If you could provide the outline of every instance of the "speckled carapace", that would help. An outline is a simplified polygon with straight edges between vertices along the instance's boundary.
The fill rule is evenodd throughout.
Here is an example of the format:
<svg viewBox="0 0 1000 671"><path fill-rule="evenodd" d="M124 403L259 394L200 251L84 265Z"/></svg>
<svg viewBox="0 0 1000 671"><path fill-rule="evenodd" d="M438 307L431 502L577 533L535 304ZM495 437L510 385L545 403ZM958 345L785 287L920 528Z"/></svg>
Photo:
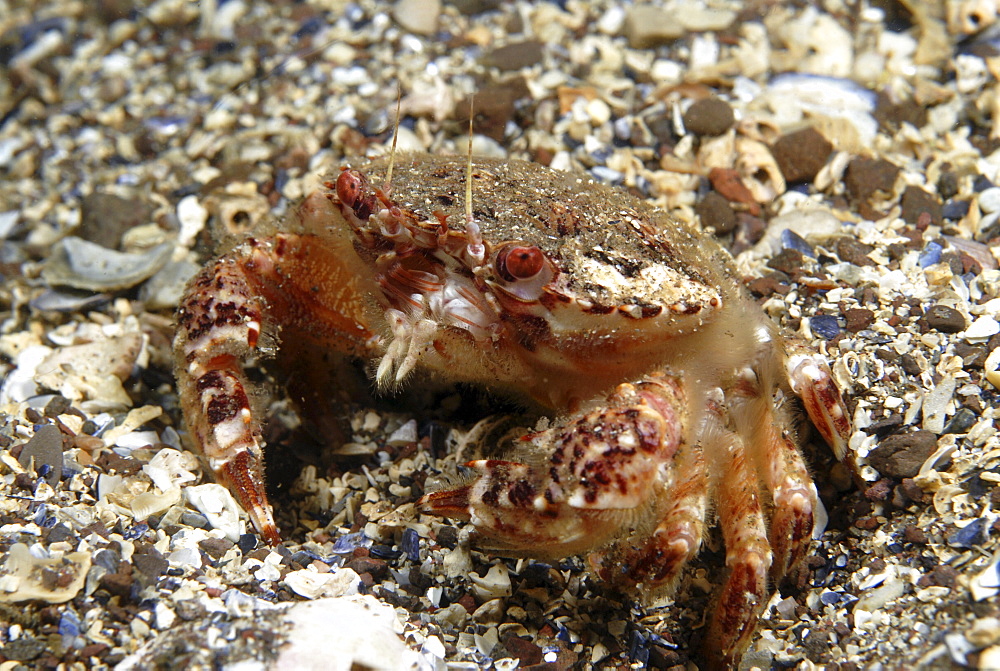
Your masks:
<svg viewBox="0 0 1000 671"><path fill-rule="evenodd" d="M261 432L243 366L263 333L274 334L282 351L321 351L323 356L297 359L341 365L346 357L368 360L379 389L436 378L474 384L542 408L551 421L521 437L507 458L469 462L476 477L458 488L428 494L418 502L424 511L472 521L481 547L503 554L550 558L588 552L591 567L606 583L648 591L667 590L700 546L709 519L717 517L726 544L728 573L705 637L707 665L722 668L738 662L774 582L802 559L810 542L817 496L790 427L787 394L798 394L823 437L843 456L849 429L846 412L823 357L782 339L774 325L745 294L729 255L713 241L636 198L584 178L519 161L490 160L410 155L397 157L391 185L386 183L387 162L379 159L346 170L303 203L287 231L247 241L211 263L191 284L180 308L175 346L179 387L188 424L215 473L235 491L258 531L272 544L281 541L263 490Z"/></svg>

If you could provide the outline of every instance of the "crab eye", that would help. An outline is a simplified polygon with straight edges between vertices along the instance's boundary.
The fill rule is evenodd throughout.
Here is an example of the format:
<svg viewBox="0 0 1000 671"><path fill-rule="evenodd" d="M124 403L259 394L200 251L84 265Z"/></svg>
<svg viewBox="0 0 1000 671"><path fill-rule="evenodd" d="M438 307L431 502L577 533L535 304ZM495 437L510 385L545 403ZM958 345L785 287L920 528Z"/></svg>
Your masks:
<svg viewBox="0 0 1000 671"><path fill-rule="evenodd" d="M336 191L341 203L347 207L353 208L360 197L364 183L364 179L358 171L348 169L344 169L338 177L336 181Z"/></svg>
<svg viewBox="0 0 1000 671"><path fill-rule="evenodd" d="M540 273L545 264L545 254L535 246L510 246L500 251L497 256L496 267L500 276L509 281L524 280L533 278Z"/></svg>

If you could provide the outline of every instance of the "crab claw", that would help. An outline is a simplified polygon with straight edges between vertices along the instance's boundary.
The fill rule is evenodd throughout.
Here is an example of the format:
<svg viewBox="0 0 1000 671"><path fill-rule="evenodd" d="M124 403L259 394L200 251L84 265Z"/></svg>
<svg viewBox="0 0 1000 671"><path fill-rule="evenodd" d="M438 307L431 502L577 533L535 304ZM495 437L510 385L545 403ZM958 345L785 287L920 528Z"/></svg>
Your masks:
<svg viewBox="0 0 1000 671"><path fill-rule="evenodd" d="M685 420L676 413L682 402L679 389L673 379L663 377L619 386L608 398L608 408L575 413L558 426L522 437L516 454L525 461L479 460L465 464L479 475L474 481L458 488L424 495L417 503L427 513L471 521L479 535L479 546L515 556L558 558L594 549L619 534L643 508L651 493L663 487L662 478L678 447ZM540 454L550 454L547 463L540 462Z"/></svg>

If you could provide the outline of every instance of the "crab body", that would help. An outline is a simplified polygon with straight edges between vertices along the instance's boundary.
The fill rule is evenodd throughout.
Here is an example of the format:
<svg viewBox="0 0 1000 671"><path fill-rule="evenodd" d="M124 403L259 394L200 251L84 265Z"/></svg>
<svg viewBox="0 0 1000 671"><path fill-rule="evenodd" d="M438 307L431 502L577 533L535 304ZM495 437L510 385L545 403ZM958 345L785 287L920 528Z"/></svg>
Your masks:
<svg viewBox="0 0 1000 671"><path fill-rule="evenodd" d="M783 338L741 287L731 257L714 242L636 198L584 178L526 163L413 155L396 158L393 182L384 188L388 163L379 159L345 171L302 204L290 231L248 241L210 264L191 284L180 308L175 346L179 389L187 422L217 476L232 487L260 533L273 544L280 540L262 485L263 447L251 390L242 368L264 334L277 334L283 353L309 369L322 361L338 366L345 357L369 360L379 388L421 383L428 376L479 385L536 407L551 420L517 439L509 455L467 464L477 476L461 486L427 495L418 502L425 511L473 522L481 547L503 554L552 558L588 552L593 571L610 584L647 589L668 588L698 550L712 509L723 531L729 572L706 636L712 666L731 666L745 647L767 596L769 580L779 579L805 555L811 538L817 496L789 426L786 396L796 393L822 435L842 457L849 429L844 406L823 357ZM336 392L315 387L304 374L302 397Z"/></svg>

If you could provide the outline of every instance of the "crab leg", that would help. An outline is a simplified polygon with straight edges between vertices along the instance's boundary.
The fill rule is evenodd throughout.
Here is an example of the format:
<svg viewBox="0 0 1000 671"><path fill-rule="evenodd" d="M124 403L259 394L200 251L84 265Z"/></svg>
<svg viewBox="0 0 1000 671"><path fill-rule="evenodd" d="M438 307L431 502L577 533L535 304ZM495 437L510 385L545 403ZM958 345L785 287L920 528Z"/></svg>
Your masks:
<svg viewBox="0 0 1000 671"><path fill-rule="evenodd" d="M713 455L723 459L724 470L718 484L718 514L726 550L726 562L730 572L718 598L718 603L705 636L706 652L710 662L707 668L731 668L743 653L754 630L758 617L766 602L768 591L768 575L772 560L761 506L758 495L758 477L753 464L749 462L745 444L736 434L727 431L721 434L713 449Z"/></svg>
<svg viewBox="0 0 1000 671"><path fill-rule="evenodd" d="M502 552L559 558L601 547L636 520L648 500L668 485L664 481L667 466L679 447L684 428L682 395L677 381L662 374L634 384L621 384L607 399L605 409L576 412L551 429L523 436L517 456L525 463L493 460L474 461L466 465L480 473L477 480L459 488L425 495L418 503L426 512L471 521L477 528L480 546Z"/></svg>
<svg viewBox="0 0 1000 671"><path fill-rule="evenodd" d="M280 234L263 243L252 239L216 261L193 280L178 311L178 328L174 343L179 391L184 415L197 443L219 481L228 486L246 510L255 529L273 546L281 541L264 488L263 449L259 422L251 405L253 390L242 368L255 351L263 333L273 333L280 327L309 332L313 340L345 353L360 353L373 338L363 319L363 294L342 260L329 248L315 243L314 236Z"/></svg>
<svg viewBox="0 0 1000 671"><path fill-rule="evenodd" d="M832 376L829 366L823 356L798 343L788 343L789 354L785 363L786 370L791 388L802 400L808 415L814 425L833 450L837 459L843 461L850 456L848 452L848 441L850 437L850 422L845 404Z"/></svg>

